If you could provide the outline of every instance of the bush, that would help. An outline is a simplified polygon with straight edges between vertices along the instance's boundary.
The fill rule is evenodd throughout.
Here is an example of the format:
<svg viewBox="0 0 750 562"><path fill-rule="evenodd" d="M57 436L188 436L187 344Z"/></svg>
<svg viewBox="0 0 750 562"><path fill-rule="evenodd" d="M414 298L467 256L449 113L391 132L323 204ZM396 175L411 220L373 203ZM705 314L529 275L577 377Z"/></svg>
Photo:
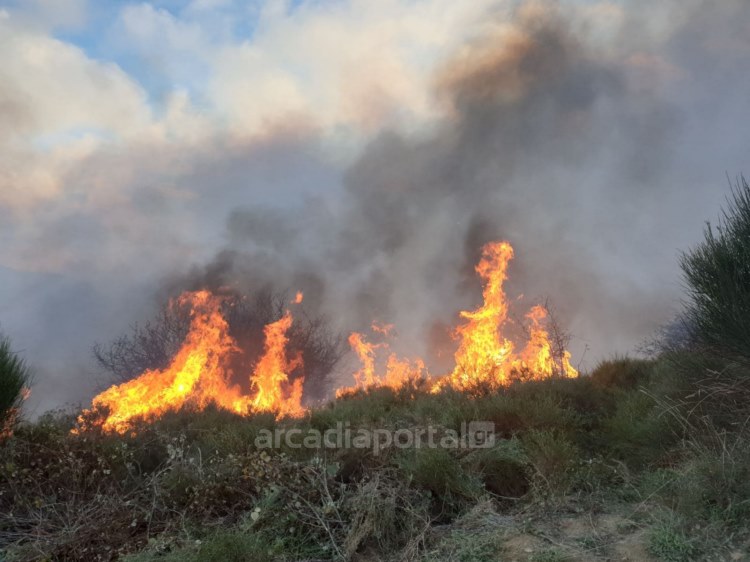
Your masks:
<svg viewBox="0 0 750 562"><path fill-rule="evenodd" d="M676 483L679 493L677 497L677 509L684 515L694 521L713 521L729 528L745 527L750 517L750 442L746 437L723 443L718 450L711 448L699 448L681 471Z"/></svg>
<svg viewBox="0 0 750 562"><path fill-rule="evenodd" d="M750 187L743 176L733 190L716 228L707 225L703 243L681 256L681 266L689 297L686 315L687 322L694 328L699 341L707 347L716 351L750 357Z"/></svg>
<svg viewBox="0 0 750 562"><path fill-rule="evenodd" d="M606 388L615 388L632 389L647 382L655 361L650 360L634 359L623 357L600 362L591 374L592 381L598 386Z"/></svg>
<svg viewBox="0 0 750 562"><path fill-rule="evenodd" d="M501 441L495 446L488 449L477 449L465 459L464 464L470 473L479 475L486 489L503 499L519 499L528 492L530 485L528 475L528 461L519 440L515 438Z"/></svg>
<svg viewBox="0 0 750 562"><path fill-rule="evenodd" d="M665 562L691 562L698 559L699 551L695 538L688 535L683 529L679 522L674 520L670 520L659 523L650 533L648 548L649 552Z"/></svg>
<svg viewBox="0 0 750 562"><path fill-rule="evenodd" d="M481 485L476 476L465 472L460 463L447 449L437 448L416 448L411 450L404 450L398 460L401 470L405 472L414 484L430 493L435 500L436 511L449 517L457 514L481 494Z"/></svg>
<svg viewBox="0 0 750 562"><path fill-rule="evenodd" d="M30 372L24 360L12 351L10 340L5 337L0 337L0 437L10 432L16 420L21 403L24 397L24 390L30 384Z"/></svg>
<svg viewBox="0 0 750 562"><path fill-rule="evenodd" d="M211 536L203 542L195 559L196 562L212 562L220 560L227 562L272 562L275 558L268 545L256 535L239 531L222 531Z"/></svg>
<svg viewBox="0 0 750 562"><path fill-rule="evenodd" d="M667 451L668 447L676 441L676 435L669 424L669 418L663 416L660 408L652 397L639 391L632 391L621 395L617 403L613 416L603 422L603 438L607 448L632 468L638 468L655 461Z"/></svg>
<svg viewBox="0 0 750 562"><path fill-rule="evenodd" d="M570 491L575 479L575 469L578 463L580 456L578 449L567 439L555 431L543 430L532 430L523 437L522 442L533 472L534 494L543 498L558 499L563 497Z"/></svg>

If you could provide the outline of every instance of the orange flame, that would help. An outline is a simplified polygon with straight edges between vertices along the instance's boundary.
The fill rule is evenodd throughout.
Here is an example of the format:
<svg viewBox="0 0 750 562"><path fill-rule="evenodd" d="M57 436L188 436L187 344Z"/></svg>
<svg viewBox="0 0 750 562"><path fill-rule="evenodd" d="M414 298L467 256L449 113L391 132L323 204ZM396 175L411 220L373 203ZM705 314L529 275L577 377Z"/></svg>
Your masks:
<svg viewBox="0 0 750 562"><path fill-rule="evenodd" d="M547 310L541 305L534 306L526 316L530 320L529 339L521 354L515 355L513 342L501 334L508 315L508 304L503 285L507 277L508 264L513 257L513 249L508 242L491 242L484 246L481 260L476 267L477 272L484 282L483 296L484 302L480 308L470 312L463 311L459 314L468 321L457 328L455 334L461 341L455 356L456 365L447 383L459 390L468 389L478 384L505 385L510 383L515 375L525 370L531 378L540 379L559 374L573 378L579 374L571 365L569 352L563 351L562 357L555 359L548 333L543 323L548 318Z"/></svg>
<svg viewBox="0 0 750 562"><path fill-rule="evenodd" d="M366 387L374 385L376 381L375 374L375 353L376 345L366 342L363 335L353 331L349 336L348 341L351 347L362 363L362 368L353 375L357 386Z"/></svg>
<svg viewBox="0 0 750 562"><path fill-rule="evenodd" d="M286 357L287 333L292 324L292 317L288 310L281 319L264 327L265 341L265 351L254 371L251 385L258 391L252 403L254 411L275 412L280 415L299 416L305 411L301 404L303 380L300 378L294 381L290 389L285 390L288 385L288 373L302 366L302 359L299 354L293 361L288 361Z"/></svg>
<svg viewBox="0 0 750 562"><path fill-rule="evenodd" d="M423 360L419 358L415 360L401 359L394 353L390 353L386 362L384 375L380 376L376 375L376 351L381 348L388 349L387 343L373 344L366 341L361 333L353 332L349 337L349 344L362 363L362 367L354 375L355 387L344 387L337 390L336 395L341 396L354 391L359 388L378 387L400 388L406 383L426 377L426 369ZM393 325L380 325L373 323L371 327L373 331L384 335L388 335Z"/></svg>
<svg viewBox="0 0 750 562"><path fill-rule="evenodd" d="M542 306L538 305L533 307L526 316L531 322L529 340L519 359L513 364L517 368L526 368L539 377L548 377L553 375L555 370L555 365L553 360L551 346L546 329L542 325L542 321L546 319L547 315L547 310Z"/></svg>
<svg viewBox="0 0 750 562"><path fill-rule="evenodd" d="M460 316L468 320L465 324L458 327L455 333L460 340L459 348L455 354L456 365L450 377L451 385L458 389L466 388L479 383L491 381L503 384L507 383L510 362L513 354L513 342L501 337L500 330L507 318L508 306L503 288L503 284L507 278L507 265L513 257L513 249L508 242L495 242L484 245L482 258L475 269L485 283L483 293L484 305L474 311L461 311Z"/></svg>
<svg viewBox="0 0 750 562"><path fill-rule="evenodd" d="M265 327L266 343L265 352L255 370L251 384L258 391L254 397L244 394L238 386L229 384L228 358L238 350L221 311L222 299L204 290L185 293L176 300L177 304L191 306L191 325L185 341L167 368L163 370L148 370L135 379L109 388L94 398L91 410L85 411L79 419L79 427L86 428L88 418L104 411L107 416L92 423L107 431L126 433L136 418L151 420L187 405L202 409L211 404L241 414L248 414L251 410L274 411L281 415L298 414L301 410L300 402L302 380L297 380L285 393L287 374L298 362L287 363L285 357L286 333L293 320L288 312L282 319Z"/></svg>
<svg viewBox="0 0 750 562"><path fill-rule="evenodd" d="M94 398L91 410L84 411L79 420L79 428L85 428L91 419L104 430L123 433L131 429L135 418L151 420L187 405L203 409L209 404L244 415L254 412L272 412L279 416L300 416L305 410L302 405L303 377L290 382L289 374L302 367L301 354L290 360L287 355L288 333L294 320L288 310L280 319L264 327L264 351L250 376L249 394L230 382L228 360L238 349L221 312L222 299L205 290L184 294L176 300L178 305L191 307L191 324L185 341L166 369L146 371L134 380L109 388ZM547 309L535 305L527 314L529 336L520 353L515 353L514 341L502 333L508 321L509 306L503 286L514 250L508 242L492 242L484 246L481 259L475 268L483 283L483 304L475 310L459 313L464 322L453 332L459 343L452 372L431 388L436 392L447 385L459 390L470 390L478 385L507 386L518 376L540 379L558 375L575 378L579 374L570 363L570 352L552 347L546 325L549 321ZM363 366L354 374L355 386L338 389L337 397L359 388L376 387L399 388L416 380L430 380L424 361L403 359L390 352L388 342L370 343L362 333L353 332L347 340ZM383 339L393 337L393 325L372 323L371 330ZM302 303L303 292L297 292L292 303Z"/></svg>

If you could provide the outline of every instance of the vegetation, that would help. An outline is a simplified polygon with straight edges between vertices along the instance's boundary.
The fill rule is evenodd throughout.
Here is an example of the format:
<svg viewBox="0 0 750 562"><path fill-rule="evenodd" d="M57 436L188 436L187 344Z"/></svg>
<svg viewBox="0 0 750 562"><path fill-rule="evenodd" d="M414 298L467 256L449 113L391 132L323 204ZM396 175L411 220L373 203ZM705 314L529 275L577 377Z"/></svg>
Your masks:
<svg viewBox="0 0 750 562"><path fill-rule="evenodd" d="M25 362L18 354L13 351L10 340L6 337L0 336L0 439L10 434L17 418L18 410L24 395L24 389L28 388L30 381L30 372Z"/></svg>
<svg viewBox="0 0 750 562"><path fill-rule="evenodd" d="M685 317L694 328L699 341L715 352L735 354L750 358L750 265L750 187L743 176L733 190L718 225L713 229L710 224L706 228L704 241L695 248L683 255L681 262L689 298Z"/></svg>
<svg viewBox="0 0 750 562"><path fill-rule="evenodd" d="M750 528L750 330L750 189L744 179L732 198L718 230L707 229L705 242L686 254L682 264L688 288L687 314L692 334L679 345L667 345L652 359L613 358L581 378L518 382L502 389L478 388L466 394L446 388L435 394L421 381L398 389L376 388L350 393L298 419L275 420L272 416L239 417L217 410L175 412L123 436L91 432L71 434L76 415L59 411L20 425L0 449L0 546L7 560L124 560L132 562L235 560L330 560L469 561L658 560L748 560ZM313 445L300 448L282 440L278 448L263 449L258 438L270 430L326 431L344 426L350 430L432 430L439 447ZM487 447L446 446L471 421L494 422L496 441Z"/></svg>

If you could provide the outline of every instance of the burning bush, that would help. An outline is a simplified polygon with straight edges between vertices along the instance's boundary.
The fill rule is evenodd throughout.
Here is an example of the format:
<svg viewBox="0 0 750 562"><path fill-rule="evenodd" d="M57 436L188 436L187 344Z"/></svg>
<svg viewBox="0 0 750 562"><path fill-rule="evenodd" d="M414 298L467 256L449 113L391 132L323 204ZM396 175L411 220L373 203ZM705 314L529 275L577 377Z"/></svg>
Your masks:
<svg viewBox="0 0 750 562"><path fill-rule="evenodd" d="M138 375L95 396L92 408L81 415L81 429L97 425L108 431L126 432L135 418L153 419L187 405L203 409L210 404L241 414L273 412L278 416L300 416L305 410L301 404L304 385L317 389L341 356L337 337L331 336L320 319L296 323L289 308L300 306L304 295L298 292L292 302L261 293L248 314L244 299L230 298L207 290L187 291L163 310L157 323L135 328L133 334L115 341L109 349L95 347L95 356L106 369L122 377L131 376L136 369L145 369ZM484 305L473 311L460 312L464 322L454 330L459 343L452 372L438 382L432 381L423 358L402 358L388 351L386 362L377 353L388 349L387 340L373 345L358 331L349 335L349 343L364 366L354 374L355 387L338 388L337 396L376 387L417 389L429 384L434 392L447 387L479 394L519 380L541 380L553 377L577 378L559 331L549 317L547 308L538 304L530 309L520 330L522 337L516 339L507 334L509 305L503 286L514 251L508 242L486 243L476 270L483 281ZM372 324L372 331L389 339L392 326ZM515 349L521 339L524 346Z"/></svg>
<svg viewBox="0 0 750 562"><path fill-rule="evenodd" d="M143 325L135 325L130 332L107 345L97 344L93 350L95 359L104 372L123 384L147 372L166 370L188 338L194 319L194 301L184 298L172 300L162 307L155 319ZM290 301L286 293L261 290L252 298L236 295L222 297L216 310L226 324L226 336L232 340L233 353L224 359L232 383L247 382L247 373L251 373L263 356L266 327L282 320ZM304 367L304 380L301 369L292 369L288 374L290 382L298 381L303 385L305 396L310 400L324 399L328 386L326 380L344 353L341 337L330 330L325 317L304 314L286 327L285 337L288 341L288 348L298 355ZM293 300L301 300L301 292Z"/></svg>

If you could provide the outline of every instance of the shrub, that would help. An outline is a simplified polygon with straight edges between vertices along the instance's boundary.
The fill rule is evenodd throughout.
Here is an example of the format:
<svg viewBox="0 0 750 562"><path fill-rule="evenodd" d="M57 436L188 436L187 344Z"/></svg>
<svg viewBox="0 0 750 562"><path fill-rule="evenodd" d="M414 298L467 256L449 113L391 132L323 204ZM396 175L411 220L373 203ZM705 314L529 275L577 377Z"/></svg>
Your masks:
<svg viewBox="0 0 750 562"><path fill-rule="evenodd" d="M438 512L450 518L458 513L481 494L481 484L475 476L464 471L458 459L453 456L449 450L441 448L416 448L409 450L404 450L397 460L401 470L405 472L414 484L430 493L435 501L435 506Z"/></svg>
<svg viewBox="0 0 750 562"><path fill-rule="evenodd" d="M676 483L679 493L677 497L677 509L687 517L697 521L714 521L722 525L733 528L747 524L750 514L750 441L744 436L728 442L724 441L720 447L702 447L697 450L681 471Z"/></svg>
<svg viewBox="0 0 750 562"><path fill-rule="evenodd" d="M647 382L655 361L622 357L600 362L591 374L591 379L597 386L608 388L615 388L632 389Z"/></svg>
<svg viewBox="0 0 750 562"><path fill-rule="evenodd" d="M488 449L476 449L464 460L464 464L470 473L479 475L486 489L504 499L516 499L522 497L528 492L530 485L528 477L528 461L519 440L515 439L503 440L493 447Z"/></svg>
<svg viewBox="0 0 750 562"><path fill-rule="evenodd" d="M734 188L718 224L714 230L708 223L702 243L681 256L681 266L688 293L686 320L694 328L699 341L712 350L750 357L750 187L743 176Z"/></svg>
<svg viewBox="0 0 750 562"><path fill-rule="evenodd" d="M677 440L676 435L668 423L669 419L663 415L654 398L640 391L622 393L616 403L614 415L603 421L602 434L607 448L631 467L639 468L656 460L666 452L667 448Z"/></svg>
<svg viewBox="0 0 750 562"><path fill-rule="evenodd" d="M0 336L0 438L5 434L9 434L16 420L20 406L24 396L24 390L30 384L30 372L24 360L17 355L12 349L10 339Z"/></svg>
<svg viewBox="0 0 750 562"><path fill-rule="evenodd" d="M226 562L270 562L275 559L269 545L256 535L240 531L220 531L210 536L202 542L200 549L195 558L195 562L212 562L220 560Z"/></svg>
<svg viewBox="0 0 750 562"><path fill-rule="evenodd" d="M578 449L567 439L558 432L547 430L532 430L522 437L523 446L532 468L534 491L536 495L546 498L561 498L569 492L575 480L575 468L580 457Z"/></svg>

